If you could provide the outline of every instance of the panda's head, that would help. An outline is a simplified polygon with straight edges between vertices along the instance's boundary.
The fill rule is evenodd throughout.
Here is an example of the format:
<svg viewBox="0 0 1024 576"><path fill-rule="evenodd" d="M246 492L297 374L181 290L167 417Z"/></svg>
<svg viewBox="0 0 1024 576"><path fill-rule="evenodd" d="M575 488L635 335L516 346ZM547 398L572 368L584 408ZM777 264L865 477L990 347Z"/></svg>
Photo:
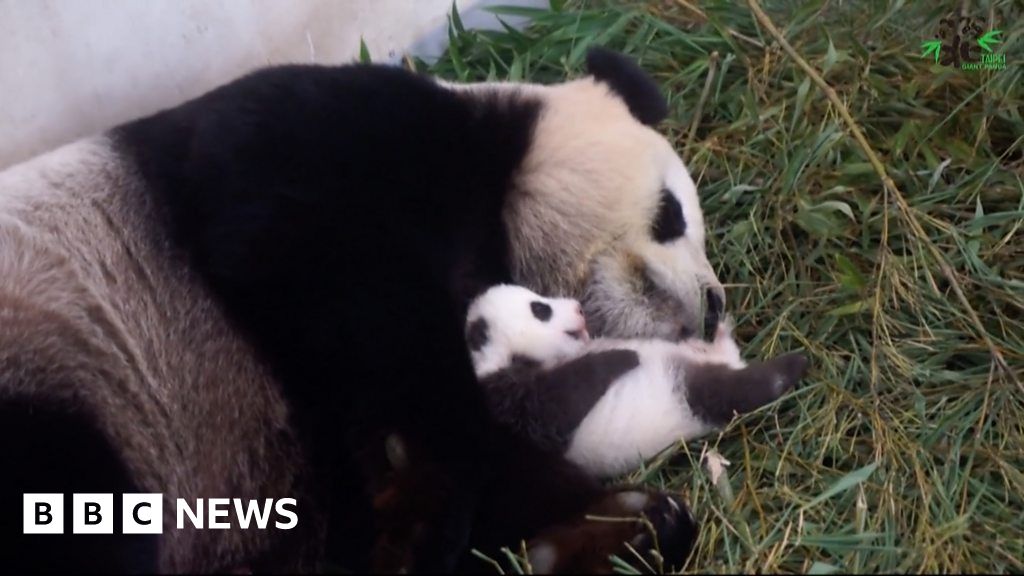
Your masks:
<svg viewBox="0 0 1024 576"><path fill-rule="evenodd" d="M473 301L467 314L466 337L476 373L482 377L522 361L542 367L550 367L579 353L590 338L579 301L562 298L545 298L523 287L514 285L499 285L490 288Z"/></svg>
<svg viewBox="0 0 1024 576"><path fill-rule="evenodd" d="M621 337L654 337L675 340L700 332L713 336L725 302L724 290L706 256L704 220L694 180L668 140L653 128L667 115L667 102L652 79L627 57L600 48L587 54L590 76L556 85L506 85L511 89L540 101L541 109L529 150L514 185L505 216L511 240L513 279L541 293L571 296L580 299L594 335Z"/></svg>

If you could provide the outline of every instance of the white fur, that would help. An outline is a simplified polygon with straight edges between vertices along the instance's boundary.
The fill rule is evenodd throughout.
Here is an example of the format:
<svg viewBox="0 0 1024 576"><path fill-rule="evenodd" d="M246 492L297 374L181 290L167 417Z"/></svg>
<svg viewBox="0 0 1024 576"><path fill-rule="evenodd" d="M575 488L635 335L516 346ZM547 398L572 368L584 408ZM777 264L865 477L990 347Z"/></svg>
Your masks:
<svg viewBox="0 0 1024 576"><path fill-rule="evenodd" d="M523 287L512 285L500 285L491 288L472 303L467 316L467 326L481 317L488 321L488 341L480 350L471 352L477 377L485 376L508 366L515 354L535 361L548 368L579 354L589 337L586 332L586 324L578 302L571 299L545 298ZM535 318L531 310L531 302L543 302L552 308L552 317L546 322Z"/></svg>
<svg viewBox="0 0 1024 576"><path fill-rule="evenodd" d="M746 366L731 333L731 321L722 322L712 343L690 338L679 343L660 340L601 338L585 343L566 337L564 322L556 322L555 318L571 318L577 303L570 299L546 299L523 287L503 285L491 288L473 302L466 324L480 318L486 319L492 335L485 347L472 355L477 374L483 376L508 367L509 359L516 355L527 356L549 368L589 353L618 349L634 350L639 355L639 366L618 378L592 408L577 428L566 453L568 458L598 476L612 476L628 471L680 439L690 440L706 434L714 428L693 414L685 397L685 366L703 363L723 364L739 370ZM531 301L549 302L556 311L550 323L542 323L533 318L529 307Z"/></svg>
<svg viewBox="0 0 1024 576"><path fill-rule="evenodd" d="M164 512L173 514L175 500L229 494L242 498L257 498L262 492L290 494L296 464L279 445L280 431L287 430L287 409L278 387L250 347L236 335L205 288L171 247L158 221L150 195L102 136L73 143L0 172L0 375L0 402L23 396L65 402L83 414L95 414L97 427L117 446L128 470L142 490L164 493ZM272 536L257 530L170 530L160 540L160 569L164 572L211 572L223 567L224 558L250 558L268 547ZM195 550L218 550L222 555L197 554ZM154 460L175 464L153 466Z"/></svg>
<svg viewBox="0 0 1024 576"><path fill-rule="evenodd" d="M619 349L628 348L637 352L640 360L639 367L625 374L612 384L606 393L590 411L577 428L566 454L569 459L600 476L612 476L628 471L680 439L692 439L710 432L712 428L692 414L680 385L679 363L672 360L682 356L691 358L691 350L684 346L656 340L647 341L631 340L616 342L599 342L597 348L613 347Z"/></svg>
<svg viewBox="0 0 1024 576"><path fill-rule="evenodd" d="M597 339L582 350L581 354L612 349L631 349L639 354L639 367L625 374L614 383L578 426L566 454L568 458L598 476L612 476L627 472L679 440L689 440L700 437L712 431L714 427L693 415L685 396L685 366L701 363L723 364L739 369L746 365L731 334L731 322L722 322L713 343L691 338L677 343L658 340L632 340Z"/></svg>

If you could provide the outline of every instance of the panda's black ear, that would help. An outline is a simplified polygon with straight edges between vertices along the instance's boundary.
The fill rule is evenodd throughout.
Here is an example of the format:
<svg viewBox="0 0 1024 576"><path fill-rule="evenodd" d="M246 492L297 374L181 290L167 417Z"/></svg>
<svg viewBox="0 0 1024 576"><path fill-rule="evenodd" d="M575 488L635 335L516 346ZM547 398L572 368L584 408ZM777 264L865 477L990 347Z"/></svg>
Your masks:
<svg viewBox="0 0 1024 576"><path fill-rule="evenodd" d="M588 50L586 61L588 71L595 79L607 83L614 92L624 100L633 116L645 125L654 126L666 117L668 113L667 100L661 92L656 82L630 58L617 52L599 47L593 47Z"/></svg>
<svg viewBox="0 0 1024 576"><path fill-rule="evenodd" d="M489 327L487 321L483 318L478 318L471 322L467 328L466 335L467 343L471 351L477 352L481 350L487 343L489 339Z"/></svg>

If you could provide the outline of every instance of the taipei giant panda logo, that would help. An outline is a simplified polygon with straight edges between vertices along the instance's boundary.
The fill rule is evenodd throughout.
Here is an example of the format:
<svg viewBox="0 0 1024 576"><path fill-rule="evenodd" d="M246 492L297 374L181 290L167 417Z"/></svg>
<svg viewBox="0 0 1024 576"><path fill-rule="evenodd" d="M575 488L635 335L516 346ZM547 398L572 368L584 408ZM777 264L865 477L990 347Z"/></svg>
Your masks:
<svg viewBox="0 0 1024 576"><path fill-rule="evenodd" d="M923 50L922 57L933 56L935 63L965 70L1001 70L1006 68L1006 55L993 52L993 45L1000 43L1001 30L995 29L982 33L983 29L980 19L973 17L951 15L941 19L938 34L939 38L923 42L921 46Z"/></svg>

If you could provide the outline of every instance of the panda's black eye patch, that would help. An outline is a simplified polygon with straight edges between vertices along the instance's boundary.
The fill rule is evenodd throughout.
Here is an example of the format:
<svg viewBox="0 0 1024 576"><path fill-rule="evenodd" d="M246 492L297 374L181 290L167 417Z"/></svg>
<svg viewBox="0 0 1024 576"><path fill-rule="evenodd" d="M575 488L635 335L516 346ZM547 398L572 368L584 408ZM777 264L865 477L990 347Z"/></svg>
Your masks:
<svg viewBox="0 0 1024 576"><path fill-rule="evenodd" d="M683 214L682 208L679 202L669 190L663 188L656 218L652 224L651 232L654 240L660 243L665 243L685 235L686 224Z"/></svg>
<svg viewBox="0 0 1024 576"><path fill-rule="evenodd" d="M530 306L534 317L543 322L547 322L553 316L553 311L550 305L539 301L533 301Z"/></svg>

